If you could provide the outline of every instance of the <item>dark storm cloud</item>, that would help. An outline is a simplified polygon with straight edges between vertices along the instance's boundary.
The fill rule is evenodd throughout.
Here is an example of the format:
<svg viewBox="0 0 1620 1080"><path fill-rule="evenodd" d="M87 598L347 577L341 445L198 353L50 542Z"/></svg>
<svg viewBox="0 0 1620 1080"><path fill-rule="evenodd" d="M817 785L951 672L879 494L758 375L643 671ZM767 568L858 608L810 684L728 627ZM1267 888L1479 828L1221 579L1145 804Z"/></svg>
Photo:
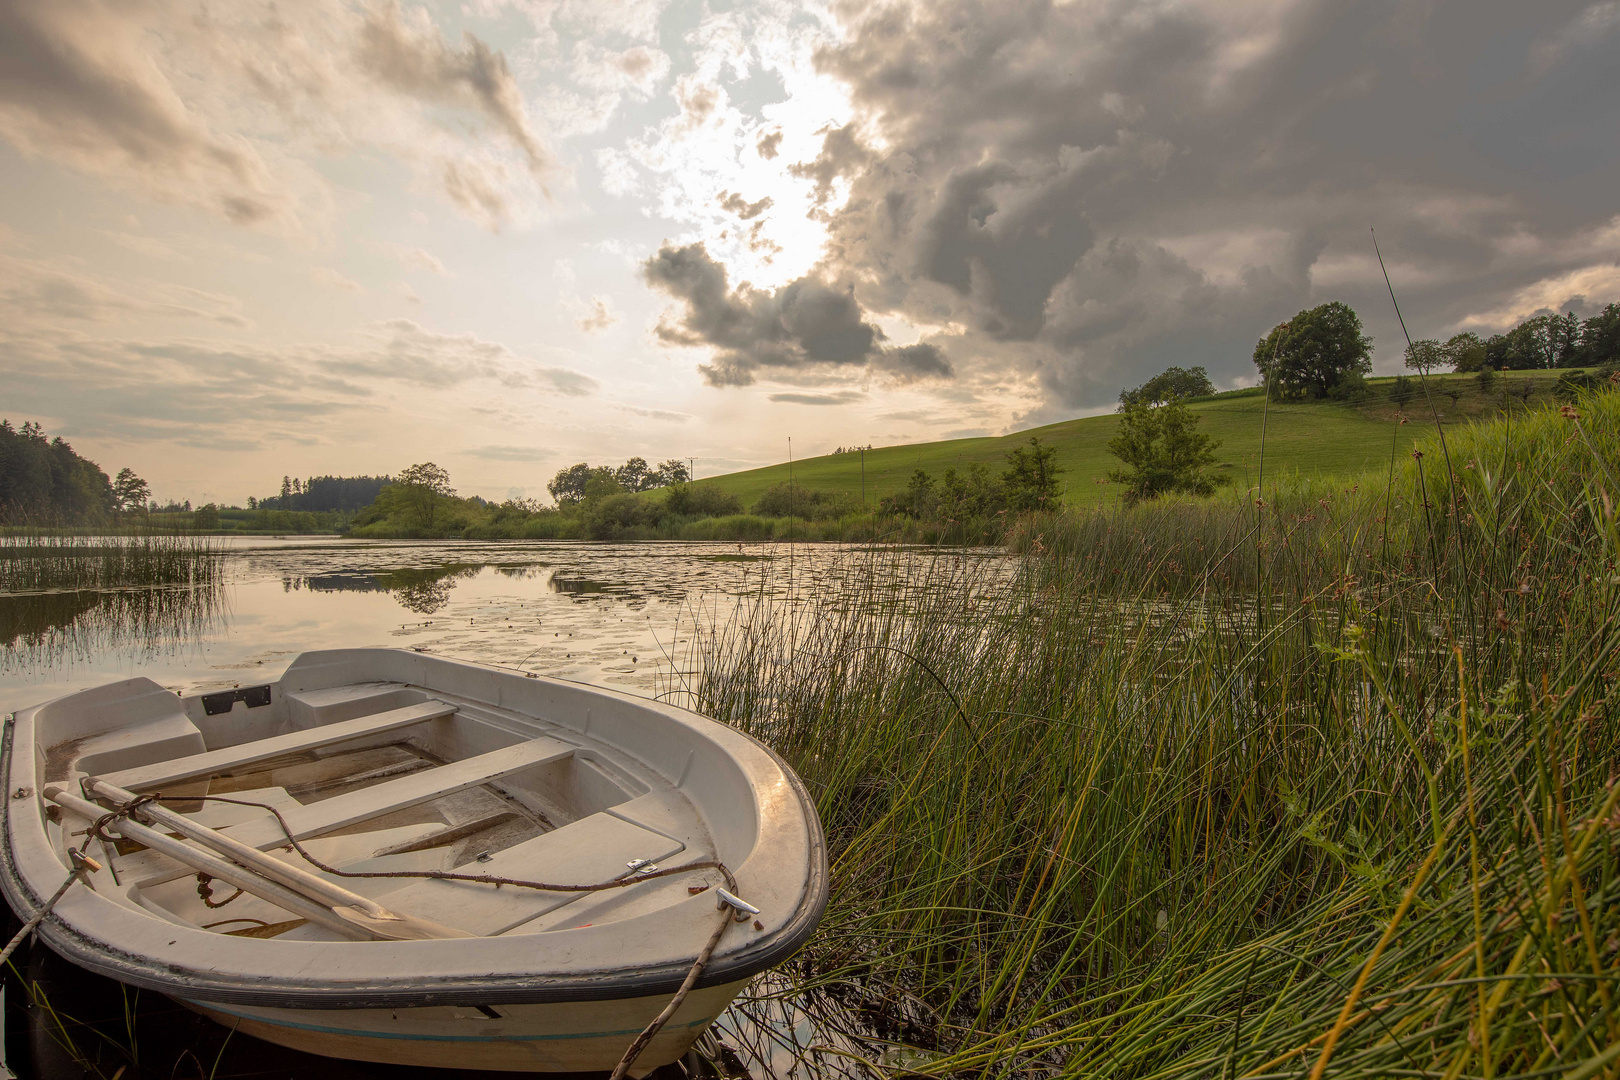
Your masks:
<svg viewBox="0 0 1620 1080"><path fill-rule="evenodd" d="M948 377L953 371L941 352L932 346L887 347L883 331L865 319L852 287L834 287L814 277L801 278L771 292L744 283L731 290L725 269L700 243L678 248L666 246L642 265L647 282L683 303L686 310L677 323L662 322L657 333L666 344L713 347L714 361L701 367L707 381L714 386L749 386L762 369L780 377L870 367L905 382L924 377Z"/></svg>
<svg viewBox="0 0 1620 1080"><path fill-rule="evenodd" d="M844 309L900 314L920 324L965 327L950 351L966 375L998 370L1036 381L1053 408L1097 406L1167 363L1205 364L1220 381L1250 374L1254 340L1302 306L1343 298L1363 313L1385 366L1400 356L1399 337L1367 235L1375 224L1415 334L1435 336L1540 303L1590 308L1620 297L1593 294L1620 259L1614 191L1620 190L1620 71L1612 62L1620 27L1614 4L1313 1L1262 5L946 0L857 11L845 41L818 54L819 67L845 81L861 115L856 125L826 131L818 158L795 166L825 204L840 177L850 182L848 203L830 211L831 242L820 276L861 283ZM727 293L693 291L682 333L722 349L717 374L773 365L749 314L771 297Z"/></svg>
<svg viewBox="0 0 1620 1080"><path fill-rule="evenodd" d="M377 5L368 10L359 34L355 57L362 69L379 82L395 90L431 102L471 107L483 113L525 153L532 171L541 172L548 160L528 122L523 97L502 53L492 49L468 32L460 49L447 45L424 11L407 21L396 2Z"/></svg>

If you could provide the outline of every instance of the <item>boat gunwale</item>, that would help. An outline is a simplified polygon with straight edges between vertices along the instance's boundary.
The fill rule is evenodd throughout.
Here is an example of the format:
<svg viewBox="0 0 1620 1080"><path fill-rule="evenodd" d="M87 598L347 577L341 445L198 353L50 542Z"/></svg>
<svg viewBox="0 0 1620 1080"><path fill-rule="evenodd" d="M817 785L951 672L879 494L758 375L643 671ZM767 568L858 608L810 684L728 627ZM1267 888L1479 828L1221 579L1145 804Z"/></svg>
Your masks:
<svg viewBox="0 0 1620 1080"><path fill-rule="evenodd" d="M505 973L477 976L385 976L363 980L317 979L242 973L228 975L132 952L83 930L53 914L41 922L36 933L54 952L82 968L130 985L195 1000L264 1007L326 1010L427 1007L453 1005L588 1002L669 994L676 991L690 971L690 960L675 960L647 967L618 967L584 971ZM766 934L713 958L694 985L708 987L744 981L791 958L816 930L828 902L830 884L825 839L814 802L802 780L774 750L743 732L695 712L592 685L552 679L571 688L631 699L636 704L684 714L717 726L764 752L787 780L806 831L808 863L800 902L790 919ZM21 874L15 852L11 792L0 815L0 892L20 919L33 916L44 896ZM12 782L18 716L43 708L43 704L9 714L0 737L0 775ZM35 806L42 796L34 790L30 799Z"/></svg>

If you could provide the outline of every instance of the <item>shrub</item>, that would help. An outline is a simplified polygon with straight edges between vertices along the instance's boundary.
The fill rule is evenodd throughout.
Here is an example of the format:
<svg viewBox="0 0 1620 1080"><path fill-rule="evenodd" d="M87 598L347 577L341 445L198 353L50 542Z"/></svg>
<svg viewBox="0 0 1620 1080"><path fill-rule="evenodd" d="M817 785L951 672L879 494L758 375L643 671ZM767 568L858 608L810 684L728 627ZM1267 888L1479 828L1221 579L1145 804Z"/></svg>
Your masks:
<svg viewBox="0 0 1620 1080"><path fill-rule="evenodd" d="M686 517L703 518L740 514L744 511L741 501L734 495L726 492L717 485L678 482L670 485L665 505L669 514Z"/></svg>
<svg viewBox="0 0 1620 1080"><path fill-rule="evenodd" d="M636 530L655 528L659 522L663 508L653 502L625 492L617 492L589 502L583 514L584 530L589 538L597 540L613 540L636 539Z"/></svg>
<svg viewBox="0 0 1620 1080"><path fill-rule="evenodd" d="M763 492L751 509L752 514L767 517L797 517L813 520L824 520L839 517L846 513L861 510L859 500L847 494L807 489L794 482L781 482Z"/></svg>

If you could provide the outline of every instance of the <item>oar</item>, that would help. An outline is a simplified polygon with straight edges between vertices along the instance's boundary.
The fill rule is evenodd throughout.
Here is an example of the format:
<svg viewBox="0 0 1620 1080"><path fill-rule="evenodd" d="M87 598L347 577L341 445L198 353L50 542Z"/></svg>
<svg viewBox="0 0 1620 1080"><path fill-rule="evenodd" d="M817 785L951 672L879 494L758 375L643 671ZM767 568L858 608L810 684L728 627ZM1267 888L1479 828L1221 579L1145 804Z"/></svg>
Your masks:
<svg viewBox="0 0 1620 1080"><path fill-rule="evenodd" d="M334 917L372 937L388 940L414 940L469 937L473 935L428 920L395 914L376 902L303 869L277 859L155 803L143 803L136 812L163 827L206 846L291 893L322 905L329 921ZM147 843L150 847L256 895L261 895L231 877L197 865L197 855L213 859L187 844L177 844L180 851ZM134 795L113 785L90 778L83 783L89 792L125 805L136 799ZM45 789L46 796L67 806L59 796L68 794L59 786ZM106 812L93 804L83 802L93 820ZM123 828L126 818L117 823L120 833L137 840Z"/></svg>
<svg viewBox="0 0 1620 1080"><path fill-rule="evenodd" d="M232 885L301 917L352 939L365 940L372 936L360 926L336 916L332 910L284 887L259 877L251 871L193 847L185 842L126 818L109 826L120 835ZM92 822L107 814L105 808L81 798L59 785L49 785L43 791L44 796L69 811Z"/></svg>

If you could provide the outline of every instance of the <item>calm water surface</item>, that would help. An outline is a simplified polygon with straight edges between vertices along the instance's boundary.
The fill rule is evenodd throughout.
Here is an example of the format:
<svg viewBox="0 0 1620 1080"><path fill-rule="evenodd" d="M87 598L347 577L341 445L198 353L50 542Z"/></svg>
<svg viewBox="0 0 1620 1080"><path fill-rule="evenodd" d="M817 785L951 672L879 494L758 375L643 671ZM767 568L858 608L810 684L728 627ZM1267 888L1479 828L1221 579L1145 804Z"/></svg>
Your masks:
<svg viewBox="0 0 1620 1080"><path fill-rule="evenodd" d="M851 552L832 546L720 543L593 544L561 541L514 542L336 541L330 538L227 539L225 588L216 596L188 600L172 589L141 599L172 606L147 619L108 609L126 595L82 592L23 598L0 596L0 711L9 711L117 678L141 675L185 693L274 680L298 653L311 649L366 646L408 648L650 694L666 688L696 621L728 617L738 601L753 594L804 595L850 572Z"/></svg>
<svg viewBox="0 0 1620 1080"><path fill-rule="evenodd" d="M84 688L139 674L184 693L274 681L303 650L382 645L501 665L653 696L679 691L692 677L690 645L697 627L721 624L753 597L795 603L870 573L875 560L863 551L839 546L676 542L615 545L552 541L520 542L341 541L325 538L223 540L224 585L216 590L85 591L0 597L0 714ZM139 994L80 971L36 946L19 954L5 988L6 1058L26 1077L173 1077L447 1077L443 1071L403 1069L309 1057L230 1033L154 994ZM742 999L716 1029L729 1054L755 1076L816 1074L814 1047L844 1041L845 1018L826 1019L790 994ZM19 975L44 990L50 1007L26 1007ZM997 552L950 552L949 557L1008 561ZM877 559L893 571L892 551ZM917 552L919 565L937 553Z"/></svg>

